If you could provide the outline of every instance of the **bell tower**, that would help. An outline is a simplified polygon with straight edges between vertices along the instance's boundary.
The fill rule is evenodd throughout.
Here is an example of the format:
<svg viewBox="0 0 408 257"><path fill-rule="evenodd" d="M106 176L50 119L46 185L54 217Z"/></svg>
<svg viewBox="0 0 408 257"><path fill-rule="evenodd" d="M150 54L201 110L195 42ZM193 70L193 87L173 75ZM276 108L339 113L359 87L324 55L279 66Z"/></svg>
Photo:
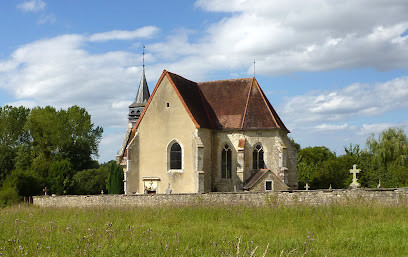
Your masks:
<svg viewBox="0 0 408 257"><path fill-rule="evenodd" d="M143 67L142 76L139 85L138 91L136 97L134 101L129 107L129 111L128 115L129 125L133 125L131 127L137 122L150 96L150 94L147 83L145 75L144 52L145 46L143 46Z"/></svg>

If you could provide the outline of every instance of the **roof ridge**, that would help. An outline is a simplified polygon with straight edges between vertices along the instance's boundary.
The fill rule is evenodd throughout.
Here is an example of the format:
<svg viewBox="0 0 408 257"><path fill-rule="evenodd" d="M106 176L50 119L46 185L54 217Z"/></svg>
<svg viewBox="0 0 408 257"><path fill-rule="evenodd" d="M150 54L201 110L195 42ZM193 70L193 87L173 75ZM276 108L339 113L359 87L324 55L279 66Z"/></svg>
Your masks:
<svg viewBox="0 0 408 257"><path fill-rule="evenodd" d="M182 76L172 72L166 71L167 73L183 78L185 80L189 81L193 83L197 84L197 82L190 80Z"/></svg>
<svg viewBox="0 0 408 257"><path fill-rule="evenodd" d="M249 100L251 95L253 83L254 83L254 79L252 77L252 81L250 85L247 99L244 111L242 120L240 128L243 129L243 128L245 121L248 108Z"/></svg>
<svg viewBox="0 0 408 257"><path fill-rule="evenodd" d="M226 81L230 81L245 80L250 80L253 78L234 78L236 79L232 79L216 80L208 81L198 82L194 82L198 84L203 84L217 82Z"/></svg>

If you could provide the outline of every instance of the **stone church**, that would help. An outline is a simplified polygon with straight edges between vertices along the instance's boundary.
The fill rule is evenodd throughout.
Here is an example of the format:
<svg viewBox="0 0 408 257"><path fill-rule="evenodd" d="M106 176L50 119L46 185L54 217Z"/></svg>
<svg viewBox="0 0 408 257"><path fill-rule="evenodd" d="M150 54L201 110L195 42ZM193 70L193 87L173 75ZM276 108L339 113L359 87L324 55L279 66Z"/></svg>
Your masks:
<svg viewBox="0 0 408 257"><path fill-rule="evenodd" d="M255 78L232 79L203 82L195 82L164 70L150 96L143 64L143 72L135 101L129 107L129 126L122 147L117 156L117 161L124 169L125 194L201 193L206 192L263 191L297 189L298 175L296 164L296 150L293 143L287 136L289 132L263 92Z"/></svg>

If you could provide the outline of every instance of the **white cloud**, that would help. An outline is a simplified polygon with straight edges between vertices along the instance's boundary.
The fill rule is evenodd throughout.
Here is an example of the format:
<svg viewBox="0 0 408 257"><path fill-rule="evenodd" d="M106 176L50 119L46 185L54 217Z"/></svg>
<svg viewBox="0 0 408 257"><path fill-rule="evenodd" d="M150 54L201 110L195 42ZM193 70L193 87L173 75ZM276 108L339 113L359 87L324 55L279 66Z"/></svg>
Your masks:
<svg viewBox="0 0 408 257"><path fill-rule="evenodd" d="M327 0L312 0L308 1L290 0L277 2L268 0L245 0L211 1L198 0L196 6L207 11L226 12L231 13L218 22L210 25L203 35L194 41L186 35L168 37L165 42L160 42L150 49L157 57L165 61L176 70L183 70L187 74L193 74L198 77L202 74L214 70L224 70L238 72L246 71L252 75L252 62L255 58L257 65L257 74L267 75L284 74L299 71L324 71L342 68L365 68L369 67L379 70L387 70L397 68L404 68L408 66L408 36L401 36L408 27L408 6L405 0L397 0L386 4L382 1L360 0L351 0L338 2Z"/></svg>
<svg viewBox="0 0 408 257"><path fill-rule="evenodd" d="M140 69L129 68L140 64L141 56L126 52L117 51L100 54L91 54L84 50L87 38L83 36L72 34L37 41L20 47L12 54L10 59L0 62L0 67L4 67L0 72L0 87L5 88L19 101L21 99L33 101L41 105L52 105L58 108L64 108L75 104L87 108L95 119L97 125L108 126L121 124L126 127L126 107L124 110L112 109L118 103L129 101L136 93L141 73Z"/></svg>
<svg viewBox="0 0 408 257"><path fill-rule="evenodd" d="M157 27L153 26L145 26L147 27L142 27L142 28L131 31L115 30L106 32L93 34L89 37L88 41L99 41L120 40L129 40L137 38L150 38L156 34L159 30Z"/></svg>
<svg viewBox="0 0 408 257"><path fill-rule="evenodd" d="M17 5L17 8L25 12L38 12L44 10L46 4L44 1L40 0L29 0L31 1L26 1L22 3Z"/></svg>
<svg viewBox="0 0 408 257"><path fill-rule="evenodd" d="M326 123L318 125L314 128L320 131L330 131L343 130L349 128L349 125L347 124L336 125L332 124L327 124Z"/></svg>
<svg viewBox="0 0 408 257"><path fill-rule="evenodd" d="M408 77L400 77L384 83L372 84L362 84L356 83L339 90L332 91L318 92L311 94L292 97L282 106L281 110L284 116L293 123L296 124L311 122L343 121L355 117L378 116L391 111L404 109L408 107Z"/></svg>

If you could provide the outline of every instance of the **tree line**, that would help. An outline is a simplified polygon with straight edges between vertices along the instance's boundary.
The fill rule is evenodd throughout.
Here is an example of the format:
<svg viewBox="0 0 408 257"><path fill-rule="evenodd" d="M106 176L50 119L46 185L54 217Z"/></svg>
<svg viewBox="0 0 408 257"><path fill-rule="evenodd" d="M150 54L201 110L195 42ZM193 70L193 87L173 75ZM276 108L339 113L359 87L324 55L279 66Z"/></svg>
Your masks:
<svg viewBox="0 0 408 257"><path fill-rule="evenodd" d="M98 156L98 148L103 132L102 128L91 123L91 117L85 109L77 106L58 110L50 106L33 108L4 106L0 108L0 206L18 202L22 197L44 194L43 190L46 186L50 193L61 195L66 194L99 194L103 191L110 193L123 193L123 170L113 161L101 164L93 159ZM302 148L297 143L297 164L299 172L299 189L303 189L307 182L312 189L337 188L346 188L350 185L352 177L349 171L355 163L361 171L357 176L362 187L376 188L381 181L381 187L408 187L408 138L402 129L390 128L380 133L377 138L374 134L367 138L365 148L351 144L345 148L345 154L338 156L328 148L323 146Z"/></svg>
<svg viewBox="0 0 408 257"><path fill-rule="evenodd" d="M404 130L397 128L389 128L380 133L377 137L373 134L368 137L366 141L366 146L363 148L358 145L351 144L345 148L345 154L338 156L328 148L323 146L315 147L307 147L303 149L298 148L297 162L299 173L299 189L303 189L306 183L313 189L326 189L330 187L335 188L348 188L352 180L352 176L349 171L355 163L360 171L357 176L358 180L362 187L374 188L379 186L389 188L408 186L408 140Z"/></svg>
<svg viewBox="0 0 408 257"><path fill-rule="evenodd" d="M18 201L23 197L44 194L43 190L46 186L51 194L98 194L102 191L112 193L123 193L123 173L121 168L113 161L101 165L93 158L98 156L98 148L103 132L102 128L91 123L91 117L85 109L77 106L72 106L66 110L62 109L58 110L50 106L33 108L5 106L0 108L0 207Z"/></svg>

